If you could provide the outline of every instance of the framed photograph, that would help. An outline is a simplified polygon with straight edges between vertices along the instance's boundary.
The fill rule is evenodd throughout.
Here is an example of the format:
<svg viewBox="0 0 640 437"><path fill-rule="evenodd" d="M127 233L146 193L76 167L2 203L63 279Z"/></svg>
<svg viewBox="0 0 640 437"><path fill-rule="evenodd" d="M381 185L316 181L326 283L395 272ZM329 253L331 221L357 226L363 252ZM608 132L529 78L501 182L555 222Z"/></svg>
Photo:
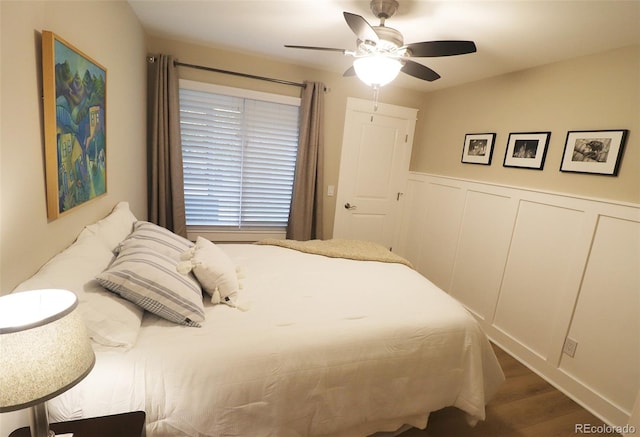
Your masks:
<svg viewBox="0 0 640 437"><path fill-rule="evenodd" d="M510 133L505 154L503 166L508 167L518 167L542 170L543 168L551 132L529 132L527 133Z"/></svg>
<svg viewBox="0 0 640 437"><path fill-rule="evenodd" d="M618 172L625 143L628 130L603 130L599 131L568 131L560 171L570 172L591 173L595 174L616 176Z"/></svg>
<svg viewBox="0 0 640 437"><path fill-rule="evenodd" d="M463 149L461 162L468 163L490 165L495 141L496 133L475 133L473 134L466 134Z"/></svg>
<svg viewBox="0 0 640 437"><path fill-rule="evenodd" d="M47 205L47 214L49 219L54 219L78 206L105 194L107 190L106 147L106 98L107 72L104 67L52 32L42 31L42 62L44 134Z"/></svg>

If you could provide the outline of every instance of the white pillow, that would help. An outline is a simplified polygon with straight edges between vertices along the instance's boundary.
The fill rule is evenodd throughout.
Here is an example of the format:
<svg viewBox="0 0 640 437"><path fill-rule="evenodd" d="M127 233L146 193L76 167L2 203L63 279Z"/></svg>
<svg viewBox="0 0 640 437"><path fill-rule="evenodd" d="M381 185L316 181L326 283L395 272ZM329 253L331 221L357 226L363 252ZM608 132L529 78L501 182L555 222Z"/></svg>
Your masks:
<svg viewBox="0 0 640 437"><path fill-rule="evenodd" d="M79 302L78 309L84 321L90 336L96 342L107 346L130 347L134 345L140 329L143 311L135 305L114 295L102 287L93 278L108 266L115 257L100 238L89 233L83 233L73 244L52 258L33 276L17 286L14 291L18 292L35 289L58 288L70 290L76 294Z"/></svg>
<svg viewBox="0 0 640 437"><path fill-rule="evenodd" d="M89 232L95 235L106 244L109 250L113 251L133 230L133 225L137 219L130 210L128 202L122 201L117 204L109 215L95 223L85 227L85 231L81 232L81 236Z"/></svg>
<svg viewBox="0 0 640 437"><path fill-rule="evenodd" d="M84 284L85 301L90 303L83 306L82 300L79 304L80 311L83 315L92 339L96 342L105 346L130 348L135 345L141 325L143 309L136 305L114 294L102 286L94 279Z"/></svg>
<svg viewBox="0 0 640 437"><path fill-rule="evenodd" d="M204 321L204 309L200 284L190 275L182 275L176 271L177 261L171 257L161 253L135 239L127 239L120 246L120 252L116 259L107 270L99 274L96 278L101 285L124 298L157 315L173 322L189 326L200 327L200 322Z"/></svg>
<svg viewBox="0 0 640 437"><path fill-rule="evenodd" d="M143 245L158 252L178 260L183 252L194 246L194 243L158 225L145 221L136 221L133 226L133 232L128 236L127 240L137 240Z"/></svg>
<svg viewBox="0 0 640 437"><path fill-rule="evenodd" d="M202 287L212 298L212 303L224 302L236 306L238 292L240 287L235 264L232 261L221 249L212 242L204 238L199 236L193 248L183 253L181 257L183 261L180 265L179 270L184 273L192 270Z"/></svg>

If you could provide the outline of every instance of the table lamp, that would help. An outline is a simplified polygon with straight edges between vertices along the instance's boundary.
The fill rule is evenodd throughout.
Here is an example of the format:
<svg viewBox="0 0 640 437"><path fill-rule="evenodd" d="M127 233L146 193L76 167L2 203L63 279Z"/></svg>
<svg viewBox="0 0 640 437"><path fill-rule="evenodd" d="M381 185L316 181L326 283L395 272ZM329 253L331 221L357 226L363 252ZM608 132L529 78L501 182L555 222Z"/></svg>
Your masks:
<svg viewBox="0 0 640 437"><path fill-rule="evenodd" d="M57 289L46 289L21 292L0 296L0 413L31 407L30 412L31 437L41 437L54 435L49 429L46 401L66 391L82 380L94 368L95 356L87 333L79 312L75 310L78 304L76 295L72 291Z"/></svg>

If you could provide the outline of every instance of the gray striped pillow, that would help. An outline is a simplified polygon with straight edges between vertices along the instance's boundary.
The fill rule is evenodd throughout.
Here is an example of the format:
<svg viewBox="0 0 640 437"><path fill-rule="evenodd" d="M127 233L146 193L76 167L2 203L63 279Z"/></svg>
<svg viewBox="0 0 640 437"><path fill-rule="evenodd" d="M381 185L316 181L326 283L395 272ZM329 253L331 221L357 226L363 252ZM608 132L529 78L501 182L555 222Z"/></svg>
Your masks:
<svg viewBox="0 0 640 437"><path fill-rule="evenodd" d="M144 221L136 221L133 226L133 232L127 238L125 242L132 239L138 240L145 246L175 259L179 260L181 254L195 245L194 243L185 238L174 233L165 228L150 222ZM120 244L119 248L121 248L123 243Z"/></svg>
<svg viewBox="0 0 640 437"><path fill-rule="evenodd" d="M204 321L204 310L201 287L191 274L185 275L178 273L176 269L177 261L171 257L157 251L144 245L134 239L124 241L120 248L120 253L114 262L103 272L96 277L97 281L104 287L126 299L159 316L173 322L189 326L200 327L200 322Z"/></svg>

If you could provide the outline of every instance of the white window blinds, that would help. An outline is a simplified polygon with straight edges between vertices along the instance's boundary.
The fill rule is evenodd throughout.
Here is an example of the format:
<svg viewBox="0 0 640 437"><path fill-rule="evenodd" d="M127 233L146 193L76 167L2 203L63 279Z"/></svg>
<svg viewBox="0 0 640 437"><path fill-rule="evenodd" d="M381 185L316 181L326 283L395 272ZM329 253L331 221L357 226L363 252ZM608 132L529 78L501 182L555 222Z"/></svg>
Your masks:
<svg viewBox="0 0 640 437"><path fill-rule="evenodd" d="M297 153L298 135L299 99L293 99L293 104L276 102L211 92L202 86L189 86L189 81L181 81L180 92L180 120L182 140L186 218L188 226L223 227L227 230L236 229L276 228L285 229L287 225Z"/></svg>

